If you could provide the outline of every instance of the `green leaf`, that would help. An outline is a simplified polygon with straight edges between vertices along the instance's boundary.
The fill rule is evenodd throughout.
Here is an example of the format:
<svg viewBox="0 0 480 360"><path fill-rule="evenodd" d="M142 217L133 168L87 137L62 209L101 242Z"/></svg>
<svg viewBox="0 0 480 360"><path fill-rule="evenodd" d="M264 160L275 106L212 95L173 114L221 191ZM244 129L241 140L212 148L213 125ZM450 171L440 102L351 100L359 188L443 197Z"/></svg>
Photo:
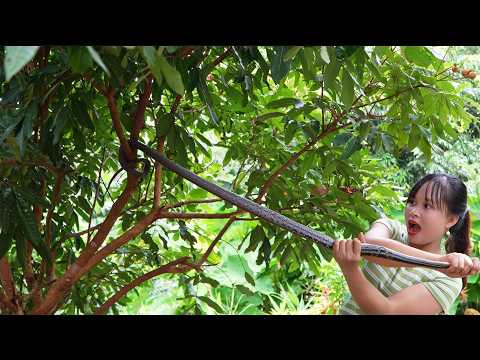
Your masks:
<svg viewBox="0 0 480 360"><path fill-rule="evenodd" d="M223 314L224 312L223 310L216 302L209 298L205 296L197 296L198 299L202 301L208 305L214 310L218 313Z"/></svg>
<svg viewBox="0 0 480 360"><path fill-rule="evenodd" d="M207 107L209 111L212 120L215 125L218 126L219 124L219 120L213 106L213 102L210 93L206 84L206 80L204 75L200 74L197 85L197 89L201 100Z"/></svg>
<svg viewBox="0 0 480 360"><path fill-rule="evenodd" d="M354 84L352 79L349 73L346 69L343 69L342 80L342 96L341 94L343 104L345 105L346 109L350 109L353 103L354 97Z"/></svg>
<svg viewBox="0 0 480 360"><path fill-rule="evenodd" d="M280 265L283 266L286 262L290 254L291 254L292 248L289 244L284 250L282 255L280 259Z"/></svg>
<svg viewBox="0 0 480 360"><path fill-rule="evenodd" d="M294 98L285 98L281 99L275 100L267 104L266 107L272 109L276 108L292 106L301 107L302 104L303 106L303 102L301 100Z"/></svg>
<svg viewBox="0 0 480 360"><path fill-rule="evenodd" d="M326 67L324 73L324 80L325 88L328 89L333 89L334 87L335 81L340 69L340 65L335 61L331 61Z"/></svg>
<svg viewBox="0 0 480 360"><path fill-rule="evenodd" d="M346 144L344 151L341 156L342 161L343 160L347 159L355 152L361 149L361 141L359 137L351 137Z"/></svg>
<svg viewBox="0 0 480 360"><path fill-rule="evenodd" d="M431 64L433 60L433 56L430 51L426 48L422 46L406 46L404 49L404 53L407 60L415 64L423 67L427 67Z"/></svg>
<svg viewBox="0 0 480 360"><path fill-rule="evenodd" d="M375 192L388 197L397 198L397 194L392 190L384 186L380 185L376 185L369 189L369 192Z"/></svg>
<svg viewBox="0 0 480 360"><path fill-rule="evenodd" d="M35 55L39 48L39 46L5 46L5 57L4 61L5 77L7 82L19 71L29 62L30 62Z"/></svg>
<svg viewBox="0 0 480 360"><path fill-rule="evenodd" d="M27 244L25 239L20 231L19 230L16 234L15 238L16 244L16 254L17 260L20 264L23 271L25 273L26 266L27 262L27 255L26 246Z"/></svg>
<svg viewBox="0 0 480 360"><path fill-rule="evenodd" d="M250 239L250 243L248 247L245 251L246 252L250 252L255 250L260 242L262 242L266 235L262 226L258 225L257 225L253 231L251 232Z"/></svg>
<svg viewBox="0 0 480 360"><path fill-rule="evenodd" d="M8 252L12 244L14 235L14 230L15 230L13 222L9 221L10 222L2 222L1 226L0 243L0 259ZM7 214L11 213L10 209L6 208L8 209L2 209L7 212ZM10 216L7 216L7 220L8 218Z"/></svg>
<svg viewBox="0 0 480 360"><path fill-rule="evenodd" d="M87 48L91 56L96 63L110 76L110 73L108 69L105 65L100 56L95 49L91 46L87 46Z"/></svg>
<svg viewBox="0 0 480 360"><path fill-rule="evenodd" d="M254 294L249 288L243 285L239 284L238 284L234 286L237 289L242 293L248 296L253 296Z"/></svg>
<svg viewBox="0 0 480 360"><path fill-rule="evenodd" d="M51 256L50 252L48 248L44 242L36 224L33 212L26 209L26 205L20 205L23 201L17 197L16 206L17 204L17 212L20 223L24 232L26 236L32 244L32 245L47 262L51 264Z"/></svg>
<svg viewBox="0 0 480 360"><path fill-rule="evenodd" d="M274 48L274 53L272 61L271 70L272 78L278 85L285 76L286 76L290 69L290 63L283 60L284 55L287 51L287 46L278 46Z"/></svg>
<svg viewBox="0 0 480 360"><path fill-rule="evenodd" d="M7 138L17 125L21 122L22 118L22 117L19 116L13 119L15 120L9 125L8 126L0 136L0 144L2 144L6 138Z"/></svg>
<svg viewBox="0 0 480 360"><path fill-rule="evenodd" d="M268 238L265 236L263 239L262 243L262 247L261 247L265 263L267 264L267 268L270 260L271 249L271 245Z"/></svg>
<svg viewBox="0 0 480 360"><path fill-rule="evenodd" d="M288 145L292 140L299 127L298 123L294 120L291 120L287 125L285 131L285 144L287 144Z"/></svg>
<svg viewBox="0 0 480 360"><path fill-rule="evenodd" d="M149 67L158 83L159 87L162 83L162 78L163 80L162 73L160 63L158 60L157 54L155 48L152 46L145 46L144 45L142 54L146 61Z"/></svg>
<svg viewBox="0 0 480 360"><path fill-rule="evenodd" d="M157 136L165 136L169 133L172 128L175 121L175 118L173 114L167 113L160 113L159 119L157 119L156 124L156 128Z"/></svg>
<svg viewBox="0 0 480 360"><path fill-rule="evenodd" d="M248 283L255 287L255 281L253 277L247 272L245 272L245 278Z"/></svg>
<svg viewBox="0 0 480 360"><path fill-rule="evenodd" d="M72 46L68 48L69 63L75 73L84 73L87 69L93 65L92 58L87 48L82 46Z"/></svg>
<svg viewBox="0 0 480 360"><path fill-rule="evenodd" d="M413 150L418 144L420 140L421 136L420 130L419 130L418 126L414 124L411 129L409 136L409 140L408 145L409 150Z"/></svg>
<svg viewBox="0 0 480 360"><path fill-rule="evenodd" d="M180 95L184 95L185 91L181 75L175 68L171 66L165 58L157 53L157 57L161 71L166 80L169 87L173 89L176 93Z"/></svg>
<svg viewBox="0 0 480 360"><path fill-rule="evenodd" d="M256 123L257 122L267 120L271 118L279 117L284 115L284 113L280 112L270 112L272 113L267 113L259 116L255 118Z"/></svg>
<svg viewBox="0 0 480 360"><path fill-rule="evenodd" d="M304 47L302 46L294 46L290 48L289 48L287 52L284 54L283 59L285 61L286 61L290 60L296 56L299 51Z"/></svg>
<svg viewBox="0 0 480 360"><path fill-rule="evenodd" d="M321 46L320 49L320 56L323 61L327 64L331 63L330 62L330 59L327 48L326 46Z"/></svg>

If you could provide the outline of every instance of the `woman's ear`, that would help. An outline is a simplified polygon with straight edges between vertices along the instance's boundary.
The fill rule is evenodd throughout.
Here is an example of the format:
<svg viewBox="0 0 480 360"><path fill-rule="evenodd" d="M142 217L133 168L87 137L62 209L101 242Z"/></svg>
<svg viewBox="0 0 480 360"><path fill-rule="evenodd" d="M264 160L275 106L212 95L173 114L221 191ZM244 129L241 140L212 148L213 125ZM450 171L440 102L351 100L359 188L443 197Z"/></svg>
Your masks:
<svg viewBox="0 0 480 360"><path fill-rule="evenodd" d="M458 222L459 218L459 216L457 215L448 215L447 220L446 226L448 230Z"/></svg>

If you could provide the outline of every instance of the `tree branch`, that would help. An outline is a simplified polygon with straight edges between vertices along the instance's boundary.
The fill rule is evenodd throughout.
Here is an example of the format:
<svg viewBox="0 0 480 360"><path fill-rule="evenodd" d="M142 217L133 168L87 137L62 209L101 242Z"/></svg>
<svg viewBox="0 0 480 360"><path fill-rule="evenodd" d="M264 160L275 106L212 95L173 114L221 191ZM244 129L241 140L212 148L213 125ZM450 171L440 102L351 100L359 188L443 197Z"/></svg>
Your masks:
<svg viewBox="0 0 480 360"><path fill-rule="evenodd" d="M147 78L144 90L140 96L140 97L134 117L134 121L133 128L130 138L132 140L138 140L139 134L141 130L144 126L145 120L145 115L144 117L146 107L148 103L152 90L153 76L151 73Z"/></svg>
<svg viewBox="0 0 480 360"><path fill-rule="evenodd" d="M106 92L107 101L108 105L111 115L114 128L121 145L121 146L125 153L128 159L133 160L134 158L133 152L129 144L125 135L121 124L120 115L118 111L114 97L114 90L113 87L110 91Z"/></svg>
<svg viewBox="0 0 480 360"><path fill-rule="evenodd" d="M118 217L121 215L122 210L125 206L138 185L138 179L134 176L129 175L127 179L127 184L125 189L118 199L112 206L110 212L100 226L99 230L90 243L87 244L85 248L75 262L68 268L63 277L57 280L48 291L42 304L33 310L31 314L48 314L55 309L56 305L61 302L66 294L71 288L75 281L79 279L82 274L81 270L95 253L101 245L110 231Z"/></svg>
<svg viewBox="0 0 480 360"><path fill-rule="evenodd" d="M139 277L127 285L123 287L115 294L110 298L94 312L94 315L102 315L106 313L108 309L125 296L129 291L143 283L148 280L161 274L170 273L174 273L185 272L188 268L188 263L186 262L190 257L182 257L166 264L154 270ZM187 265L187 267L177 267L177 265Z"/></svg>
<svg viewBox="0 0 480 360"><path fill-rule="evenodd" d="M220 240L231 225L235 222L236 218L235 216L231 216L217 235L201 258L197 263L196 266L201 266L206 260L216 245Z"/></svg>
<svg viewBox="0 0 480 360"><path fill-rule="evenodd" d="M422 87L426 87L426 86L422 84L418 84L414 86L401 91L397 91L396 93L380 99L376 100L372 102L355 106L353 106L351 107L356 109L378 103L379 102L384 101L391 98L396 97L403 93L410 91L413 89Z"/></svg>
<svg viewBox="0 0 480 360"><path fill-rule="evenodd" d="M5 292L6 297L12 301L16 299L16 293L12 275L8 261L6 256L3 256L0 260L0 283Z"/></svg>

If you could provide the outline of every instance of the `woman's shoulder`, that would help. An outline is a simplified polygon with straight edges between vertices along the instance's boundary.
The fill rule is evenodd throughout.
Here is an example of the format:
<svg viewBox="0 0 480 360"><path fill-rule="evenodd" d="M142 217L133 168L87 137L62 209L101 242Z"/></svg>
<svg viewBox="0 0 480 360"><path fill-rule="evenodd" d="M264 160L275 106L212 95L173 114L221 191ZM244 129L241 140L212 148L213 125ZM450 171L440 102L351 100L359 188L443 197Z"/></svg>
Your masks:
<svg viewBox="0 0 480 360"><path fill-rule="evenodd" d="M406 225L399 221L388 217L381 217L373 222L371 226L378 223L383 225L389 229L392 239L396 240L405 244L409 243L408 242L408 236L407 232Z"/></svg>

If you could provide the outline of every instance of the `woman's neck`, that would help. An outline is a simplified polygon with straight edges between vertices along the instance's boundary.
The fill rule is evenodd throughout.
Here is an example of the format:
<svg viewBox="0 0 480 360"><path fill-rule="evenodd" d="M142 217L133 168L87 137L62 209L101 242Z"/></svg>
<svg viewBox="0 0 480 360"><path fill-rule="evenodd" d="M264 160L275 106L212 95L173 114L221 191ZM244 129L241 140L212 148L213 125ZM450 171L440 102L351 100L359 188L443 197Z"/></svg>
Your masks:
<svg viewBox="0 0 480 360"><path fill-rule="evenodd" d="M409 245L420 250L428 252L437 254L441 254L440 245L440 241L436 241L438 242L433 242L426 244L419 245L411 243Z"/></svg>

